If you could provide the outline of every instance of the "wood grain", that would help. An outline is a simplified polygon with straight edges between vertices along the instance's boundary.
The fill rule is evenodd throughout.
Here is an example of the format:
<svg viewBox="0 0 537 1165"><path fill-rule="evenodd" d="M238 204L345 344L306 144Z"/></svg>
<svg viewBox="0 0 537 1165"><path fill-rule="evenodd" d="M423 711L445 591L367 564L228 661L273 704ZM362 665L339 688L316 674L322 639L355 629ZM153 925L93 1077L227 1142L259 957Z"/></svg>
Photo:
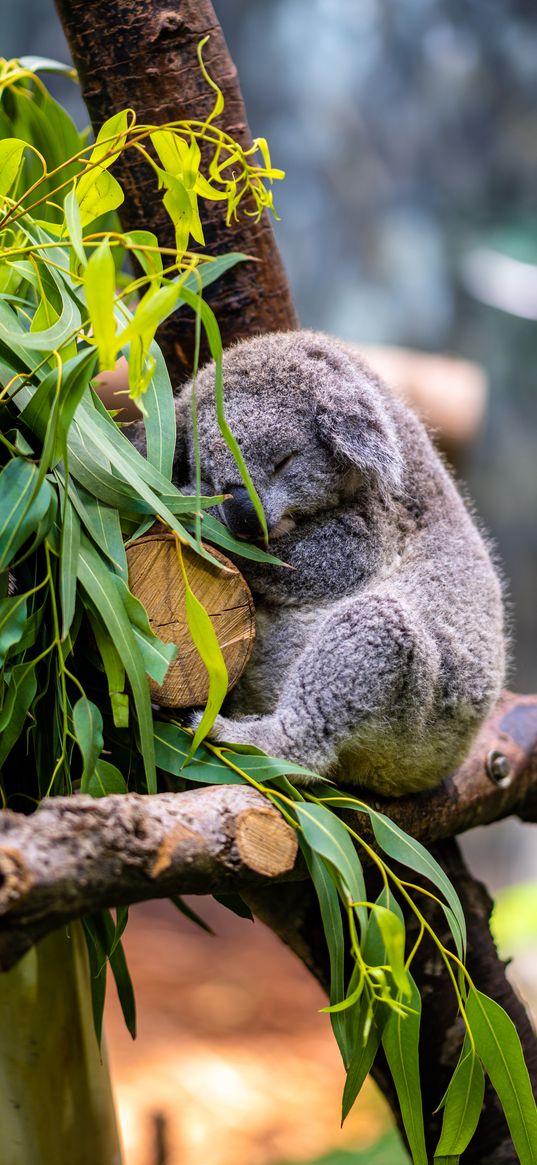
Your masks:
<svg viewBox="0 0 537 1165"><path fill-rule="evenodd" d="M127 551L130 590L146 607L152 628L164 642L173 642L179 649L177 658L169 667L164 683L160 686L150 680L152 699L165 707L191 707L205 704L209 687L208 674L188 630L185 607L185 589L179 565L174 536L164 532L149 534L137 540ZM190 587L210 615L228 671L230 689L236 684L249 660L255 636L255 611L250 591L238 569L226 558L212 547L208 548L213 556L221 561L224 569L218 570L188 547L182 546L183 559Z"/></svg>

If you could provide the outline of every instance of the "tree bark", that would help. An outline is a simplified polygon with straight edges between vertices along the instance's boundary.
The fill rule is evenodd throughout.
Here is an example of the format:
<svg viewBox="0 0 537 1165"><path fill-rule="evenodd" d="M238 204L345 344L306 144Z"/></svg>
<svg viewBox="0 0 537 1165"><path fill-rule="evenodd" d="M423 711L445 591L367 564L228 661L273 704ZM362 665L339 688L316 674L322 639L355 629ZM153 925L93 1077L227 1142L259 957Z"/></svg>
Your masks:
<svg viewBox="0 0 537 1165"><path fill-rule="evenodd" d="M207 34L211 37L203 53L209 73L224 93L224 113L216 122L248 149L252 142L236 72L211 3L201 0L101 0L55 0L80 80L82 91L95 131L114 113L125 108L135 109L139 122L155 124L186 119L204 120L214 106L214 93L207 85L197 63L196 47ZM208 253L214 255L237 249L256 257L256 264L239 264L203 293L217 316L224 345L265 331L284 330L299 326L268 214L258 223L241 213L240 224L234 229L226 226L222 203L211 203L203 221ZM174 230L157 191L155 175L135 150L127 150L113 167L126 195L120 214L125 230L143 227L153 230L162 245L174 247ZM178 383L190 376L194 346L194 332L189 311L173 314L157 334L172 378ZM201 357L209 357L206 347Z"/></svg>
<svg viewBox="0 0 537 1165"><path fill-rule="evenodd" d="M0 969L7 970L36 941L68 921L109 906L186 893L227 893L292 871L298 848L295 832L260 794L239 784L147 797L134 794L96 799L86 796L49 798L31 817L5 810L0 816Z"/></svg>

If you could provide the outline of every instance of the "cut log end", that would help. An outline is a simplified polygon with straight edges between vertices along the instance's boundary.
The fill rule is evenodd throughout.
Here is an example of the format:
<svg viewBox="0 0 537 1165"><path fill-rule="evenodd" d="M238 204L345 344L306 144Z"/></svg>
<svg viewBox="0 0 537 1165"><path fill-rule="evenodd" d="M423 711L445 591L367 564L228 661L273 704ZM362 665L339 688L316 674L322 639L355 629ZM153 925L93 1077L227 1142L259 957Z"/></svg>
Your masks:
<svg viewBox="0 0 537 1165"><path fill-rule="evenodd" d="M173 642L178 648L177 659L172 662L162 685L151 682L151 694L156 703L169 707L191 707L204 705L208 697L209 685L208 674L189 633L185 607L185 589L178 561L174 536L160 531L138 539L127 551L130 590L146 607L152 628L163 642ZM228 691L236 684L249 660L255 635L255 616L252 598L248 586L237 568L226 558L212 547L207 547L213 557L222 563L222 570L203 559L187 546L182 546L182 552L185 569L191 588L210 616L228 671Z"/></svg>
<svg viewBox="0 0 537 1165"><path fill-rule="evenodd" d="M298 849L298 844L295 831L272 809L257 808L245 810L238 815L236 823L235 843L242 863L252 870L264 876L272 877L289 872L294 866Z"/></svg>

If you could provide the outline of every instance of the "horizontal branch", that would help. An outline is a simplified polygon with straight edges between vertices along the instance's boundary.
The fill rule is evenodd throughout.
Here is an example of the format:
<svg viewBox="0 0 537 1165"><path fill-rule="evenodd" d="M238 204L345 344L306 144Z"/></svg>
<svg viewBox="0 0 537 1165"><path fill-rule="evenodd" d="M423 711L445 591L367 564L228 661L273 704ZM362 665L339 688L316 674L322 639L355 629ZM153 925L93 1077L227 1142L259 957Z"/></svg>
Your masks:
<svg viewBox="0 0 537 1165"><path fill-rule="evenodd" d="M297 845L295 832L257 792L242 785L226 785L173 794L112 796L97 800L84 796L49 799L30 817L7 810L0 812L0 968L7 969L38 939L54 928L97 909L183 893L221 893L250 889L278 879L304 879L305 867L295 864ZM537 820L537 697L505 694L482 730L468 759L453 776L428 793L386 801L367 797L370 805L385 811L407 832L429 844L514 813L527 820ZM371 836L362 814L356 828L370 840Z"/></svg>
<svg viewBox="0 0 537 1165"><path fill-rule="evenodd" d="M133 794L111 796L97 800L88 796L60 797L45 801L34 815L28 817L5 809L0 815L0 970L9 969L33 943L50 931L75 918L102 908L186 893L229 892L243 886L254 886L293 869L298 849L296 833L260 794L239 784L149 796Z"/></svg>

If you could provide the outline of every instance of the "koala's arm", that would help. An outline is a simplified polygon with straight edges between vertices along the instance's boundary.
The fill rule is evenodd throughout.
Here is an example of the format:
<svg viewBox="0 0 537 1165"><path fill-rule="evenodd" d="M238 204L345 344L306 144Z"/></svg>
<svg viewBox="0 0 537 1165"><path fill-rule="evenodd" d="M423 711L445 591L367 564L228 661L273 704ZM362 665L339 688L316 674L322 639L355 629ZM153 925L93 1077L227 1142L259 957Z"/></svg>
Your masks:
<svg viewBox="0 0 537 1165"><path fill-rule="evenodd" d="M417 789L438 782L438 769L425 763L425 755L431 754L430 739L440 668L439 648L425 626L398 598L383 594L365 594L328 614L315 641L310 642L288 673L273 714L234 718L218 717L212 736L230 742L253 744L272 755L292 760L320 774L348 783L361 783L387 794Z"/></svg>

